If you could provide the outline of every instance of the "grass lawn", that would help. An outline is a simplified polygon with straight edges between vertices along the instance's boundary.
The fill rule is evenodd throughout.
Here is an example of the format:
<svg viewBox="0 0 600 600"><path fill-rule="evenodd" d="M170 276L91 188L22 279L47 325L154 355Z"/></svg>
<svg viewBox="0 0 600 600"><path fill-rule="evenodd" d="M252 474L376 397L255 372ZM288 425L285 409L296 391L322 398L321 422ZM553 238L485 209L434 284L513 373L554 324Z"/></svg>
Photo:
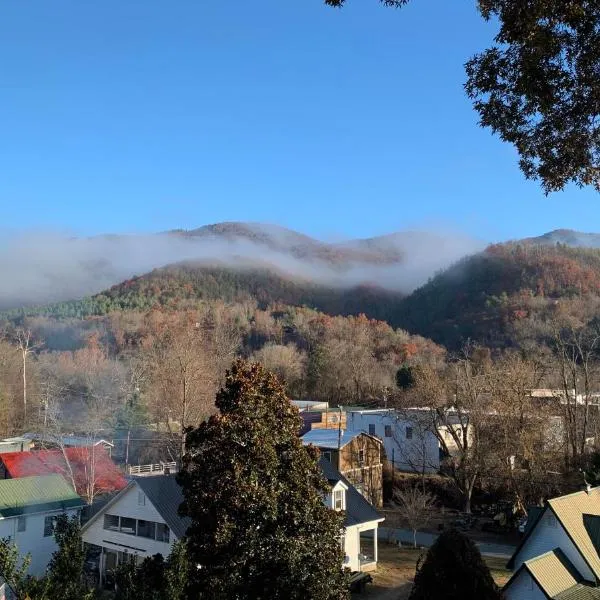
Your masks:
<svg viewBox="0 0 600 600"><path fill-rule="evenodd" d="M372 573L373 583L368 585L364 594L356 594L356 598L368 598L380 600L403 600L408 598L414 577L416 564L420 555L426 553L426 549L399 548L393 545L380 542L378 547L379 555L378 568L376 572ZM505 569L506 559L484 557L494 579L500 587L510 578L510 572Z"/></svg>

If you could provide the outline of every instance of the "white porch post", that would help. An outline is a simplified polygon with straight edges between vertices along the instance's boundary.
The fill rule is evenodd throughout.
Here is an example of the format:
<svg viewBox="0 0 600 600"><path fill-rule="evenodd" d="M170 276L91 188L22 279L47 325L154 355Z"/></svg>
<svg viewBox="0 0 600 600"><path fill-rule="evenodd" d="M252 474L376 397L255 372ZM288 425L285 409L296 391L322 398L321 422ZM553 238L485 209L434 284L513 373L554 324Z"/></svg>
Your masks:
<svg viewBox="0 0 600 600"><path fill-rule="evenodd" d="M373 530L374 550L374 559L377 564L378 560L378 527L375 527L374 532Z"/></svg>
<svg viewBox="0 0 600 600"><path fill-rule="evenodd" d="M104 566L105 559L104 554L104 548L102 545L101 550L99 565L99 586L101 589L103 584Z"/></svg>

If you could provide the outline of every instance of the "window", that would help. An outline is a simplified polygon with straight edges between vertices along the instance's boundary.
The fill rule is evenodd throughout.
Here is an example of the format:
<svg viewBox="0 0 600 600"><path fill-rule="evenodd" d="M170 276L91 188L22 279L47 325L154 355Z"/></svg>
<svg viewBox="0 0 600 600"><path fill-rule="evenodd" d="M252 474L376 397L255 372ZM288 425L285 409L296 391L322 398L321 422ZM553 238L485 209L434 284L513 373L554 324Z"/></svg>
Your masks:
<svg viewBox="0 0 600 600"><path fill-rule="evenodd" d="M120 526L119 531L127 534L136 535L136 519L125 517L120 517Z"/></svg>
<svg viewBox="0 0 600 600"><path fill-rule="evenodd" d="M53 535L56 517L49 516L44 518L44 531L43 533L44 537L48 537Z"/></svg>
<svg viewBox="0 0 600 600"><path fill-rule="evenodd" d="M344 491L342 490L335 490L334 493L334 509L337 511L343 510L343 499Z"/></svg>
<svg viewBox="0 0 600 600"><path fill-rule="evenodd" d="M376 427L375 429L375 424L372 423L368 425L368 433L371 435L375 435Z"/></svg>
<svg viewBox="0 0 600 600"><path fill-rule="evenodd" d="M385 425L385 437L392 437L392 429L391 425Z"/></svg>
<svg viewBox="0 0 600 600"><path fill-rule="evenodd" d="M138 520L138 527L137 534L139 537L143 537L151 539L155 539L156 533L156 523L150 521Z"/></svg>
<svg viewBox="0 0 600 600"><path fill-rule="evenodd" d="M170 532L169 528L166 524L158 523L156 525L156 540L159 541L168 543L170 539Z"/></svg>
<svg viewBox="0 0 600 600"><path fill-rule="evenodd" d="M557 523L556 518L554 515L549 515L548 518L548 526L554 528L556 528L557 527Z"/></svg>
<svg viewBox="0 0 600 600"><path fill-rule="evenodd" d="M411 440L413 437L413 428L411 427L406 427L406 434L405 432L406 438L407 440Z"/></svg>
<svg viewBox="0 0 600 600"><path fill-rule="evenodd" d="M17 530L18 532L22 532L26 531L26 517L24 516L19 516L17 522Z"/></svg>
<svg viewBox="0 0 600 600"><path fill-rule="evenodd" d="M138 505L142 506L146 504L145 503L146 497L144 493L140 491L138 491Z"/></svg>
<svg viewBox="0 0 600 600"><path fill-rule="evenodd" d="M364 463L364 459L365 453L364 449L360 449L358 452L358 459L359 465L363 465Z"/></svg>
<svg viewBox="0 0 600 600"><path fill-rule="evenodd" d="M331 462L331 452L329 451L323 451L322 454L323 458L329 462Z"/></svg>
<svg viewBox="0 0 600 600"><path fill-rule="evenodd" d="M104 529L116 531L120 530L119 529L119 517L114 515L105 514L104 519Z"/></svg>

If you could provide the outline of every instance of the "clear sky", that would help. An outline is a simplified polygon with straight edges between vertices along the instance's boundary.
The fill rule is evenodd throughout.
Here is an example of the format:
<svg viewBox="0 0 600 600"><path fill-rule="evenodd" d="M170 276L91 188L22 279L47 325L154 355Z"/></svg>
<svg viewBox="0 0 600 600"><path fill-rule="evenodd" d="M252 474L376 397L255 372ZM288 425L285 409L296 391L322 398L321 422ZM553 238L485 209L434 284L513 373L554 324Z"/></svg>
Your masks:
<svg viewBox="0 0 600 600"><path fill-rule="evenodd" d="M463 63L492 39L494 26L483 22L475 10L475 0L416 0L401 10L386 9L375 0L350 0L343 10L328 9L320 0L32 0L2 0L0 20L0 227L16 230L47 228L80 234L155 231L227 220L249 220L276 223L327 239L375 235L407 228L448 227L491 240L538 234L560 226L600 232L600 197L590 190L571 189L545 198L536 183L523 180L514 150L477 126L477 117L463 91Z"/></svg>

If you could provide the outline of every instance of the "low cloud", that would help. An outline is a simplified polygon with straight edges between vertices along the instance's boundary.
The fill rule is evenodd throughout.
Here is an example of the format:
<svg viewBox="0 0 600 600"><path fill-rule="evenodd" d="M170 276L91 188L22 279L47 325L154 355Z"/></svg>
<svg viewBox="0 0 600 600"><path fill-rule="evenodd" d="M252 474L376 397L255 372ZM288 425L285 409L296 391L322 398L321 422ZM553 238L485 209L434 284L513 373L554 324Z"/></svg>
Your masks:
<svg viewBox="0 0 600 600"><path fill-rule="evenodd" d="M366 241L352 241L331 245L343 254L348 250L376 249L381 255L402 256L402 260L385 264L374 264L355 259L358 252L347 253L351 258L334 262L310 257L300 258L283 250L281 240L274 244L238 237L211 235L196 237L171 234L103 236L88 238L70 238L50 233L32 233L5 235L0 247L0 308L5 308L75 299L99 292L126 279L172 263L187 261L198 261L235 268L247 268L254 265L271 267L290 277L299 277L329 286L350 287L360 284L370 284L407 293L426 282L432 275L466 255L481 250L486 243L459 234L433 232L402 232ZM273 236L273 230L265 229L266 237Z"/></svg>

